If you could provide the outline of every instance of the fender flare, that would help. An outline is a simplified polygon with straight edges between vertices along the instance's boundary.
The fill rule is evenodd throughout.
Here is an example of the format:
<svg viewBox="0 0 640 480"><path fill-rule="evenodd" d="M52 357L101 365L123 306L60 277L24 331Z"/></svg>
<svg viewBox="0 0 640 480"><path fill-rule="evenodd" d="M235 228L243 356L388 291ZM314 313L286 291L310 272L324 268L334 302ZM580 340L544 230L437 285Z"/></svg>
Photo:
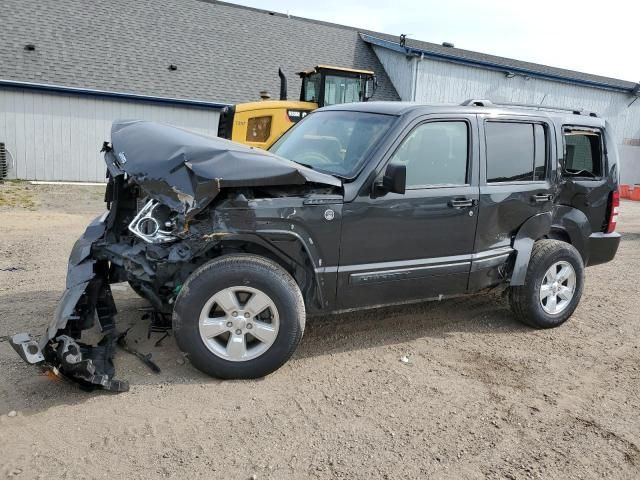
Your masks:
<svg viewBox="0 0 640 480"><path fill-rule="evenodd" d="M576 248L582 257L584 264L588 265L589 256L588 239L592 232L590 222L584 213L580 210L569 206L559 205L554 209L554 221L551 229L552 233L556 231L564 232L569 239L571 244Z"/></svg>
<svg viewBox="0 0 640 480"><path fill-rule="evenodd" d="M533 246L536 240L546 235L550 232L552 223L552 212L544 212L531 217L523 223L516 235L513 244L513 248L517 252L510 283L511 286L519 286L524 285L526 275L532 252Z"/></svg>
<svg viewBox="0 0 640 480"><path fill-rule="evenodd" d="M297 232L282 230L257 230L259 231L248 233L232 233L224 236L219 243L224 244L230 242L240 242L260 246L282 261L297 265L306 271L314 285L313 286L320 306L324 305L324 293L322 287L323 283L316 268L315 262L313 254L310 250L310 246L305 243L301 236ZM279 237L284 239L288 242L294 243L300 246L302 252L298 258L287 251L277 246L273 240L274 237ZM310 267L304 264L305 259L311 263Z"/></svg>

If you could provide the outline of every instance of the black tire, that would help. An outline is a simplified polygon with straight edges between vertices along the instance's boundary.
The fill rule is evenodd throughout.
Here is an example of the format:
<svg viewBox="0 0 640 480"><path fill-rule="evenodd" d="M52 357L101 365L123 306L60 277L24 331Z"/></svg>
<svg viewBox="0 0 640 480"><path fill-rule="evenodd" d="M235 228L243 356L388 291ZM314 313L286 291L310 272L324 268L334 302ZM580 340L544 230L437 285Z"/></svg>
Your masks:
<svg viewBox="0 0 640 480"><path fill-rule="evenodd" d="M287 271L273 261L256 255L243 254L223 256L206 263L193 272L184 284L175 302L173 314L173 329L178 346L188 357L193 365L204 373L223 379L245 379L262 377L280 368L293 354L302 337L305 324L305 309L302 294L296 282ZM244 361L231 361L214 354L206 345L199 332L199 316L207 301L216 293L233 286L251 287L264 292L273 302L277 308L279 319L279 327L273 344L266 351L256 358Z"/></svg>
<svg viewBox="0 0 640 480"><path fill-rule="evenodd" d="M535 242L526 276L524 286L510 287L509 296L510 306L517 319L522 322L534 328L552 328L561 325L572 315L580 300L584 284L584 263L578 251L571 245L564 241L546 239ZM547 313L543 308L540 299L540 288L546 272L551 266L560 261L564 261L570 263L574 270L576 277L574 292L569 304L560 312L556 314Z"/></svg>

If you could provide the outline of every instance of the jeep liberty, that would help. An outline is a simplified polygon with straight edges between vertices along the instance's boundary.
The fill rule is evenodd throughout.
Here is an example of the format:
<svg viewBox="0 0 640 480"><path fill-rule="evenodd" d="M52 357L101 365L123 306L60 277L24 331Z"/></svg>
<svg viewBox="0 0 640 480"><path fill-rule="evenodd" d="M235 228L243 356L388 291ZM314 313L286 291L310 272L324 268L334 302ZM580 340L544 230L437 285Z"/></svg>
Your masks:
<svg viewBox="0 0 640 480"><path fill-rule="evenodd" d="M220 378L255 378L274 372L290 358L300 341L308 315L443 298L498 288L505 288L515 318L535 328L558 327L572 315L584 290L585 267L613 260L621 238L615 231L619 204L617 149L606 121L586 112L535 106L498 105L485 100L470 100L459 106L433 106L395 102L372 102L331 106L314 111L285 134L267 152L151 122L115 121L110 142L103 146L108 171L107 212L92 222L71 251L66 289L46 333L37 341L27 334L13 335L11 343L26 362L42 365L91 388L125 391L129 384L114 378L113 345L118 337L110 283L126 282L152 305L152 327L172 329L179 347L199 370ZM97 321L105 338L95 346L83 343L80 336Z"/></svg>

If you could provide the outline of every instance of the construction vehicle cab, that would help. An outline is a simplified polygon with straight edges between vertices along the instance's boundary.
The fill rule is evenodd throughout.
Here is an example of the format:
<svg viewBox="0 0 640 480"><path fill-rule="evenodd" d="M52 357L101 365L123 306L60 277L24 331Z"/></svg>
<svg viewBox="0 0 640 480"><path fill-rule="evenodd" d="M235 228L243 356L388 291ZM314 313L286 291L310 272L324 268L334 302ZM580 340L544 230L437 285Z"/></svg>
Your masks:
<svg viewBox="0 0 640 480"><path fill-rule="evenodd" d="M376 78L374 72L370 71L323 65L319 65L312 69L298 73L302 80L300 95L298 101L287 100L287 82L282 70L278 71L281 80L279 100L270 100L267 92L261 92L262 100L239 104L225 108L221 113L218 130L218 136L259 148L267 149L284 133L307 114L315 109L335 104L367 101L371 98L376 87Z"/></svg>

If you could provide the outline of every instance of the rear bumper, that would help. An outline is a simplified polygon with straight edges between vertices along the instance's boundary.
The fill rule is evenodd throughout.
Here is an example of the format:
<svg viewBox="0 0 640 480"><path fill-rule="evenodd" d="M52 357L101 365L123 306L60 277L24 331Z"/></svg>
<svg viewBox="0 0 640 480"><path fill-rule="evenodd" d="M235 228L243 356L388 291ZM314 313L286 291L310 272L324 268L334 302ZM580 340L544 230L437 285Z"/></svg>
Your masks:
<svg viewBox="0 0 640 480"><path fill-rule="evenodd" d="M619 246L621 235L615 232L610 234L598 232L599 233L594 233L589 236L589 255L587 267L608 262L614 258Z"/></svg>

